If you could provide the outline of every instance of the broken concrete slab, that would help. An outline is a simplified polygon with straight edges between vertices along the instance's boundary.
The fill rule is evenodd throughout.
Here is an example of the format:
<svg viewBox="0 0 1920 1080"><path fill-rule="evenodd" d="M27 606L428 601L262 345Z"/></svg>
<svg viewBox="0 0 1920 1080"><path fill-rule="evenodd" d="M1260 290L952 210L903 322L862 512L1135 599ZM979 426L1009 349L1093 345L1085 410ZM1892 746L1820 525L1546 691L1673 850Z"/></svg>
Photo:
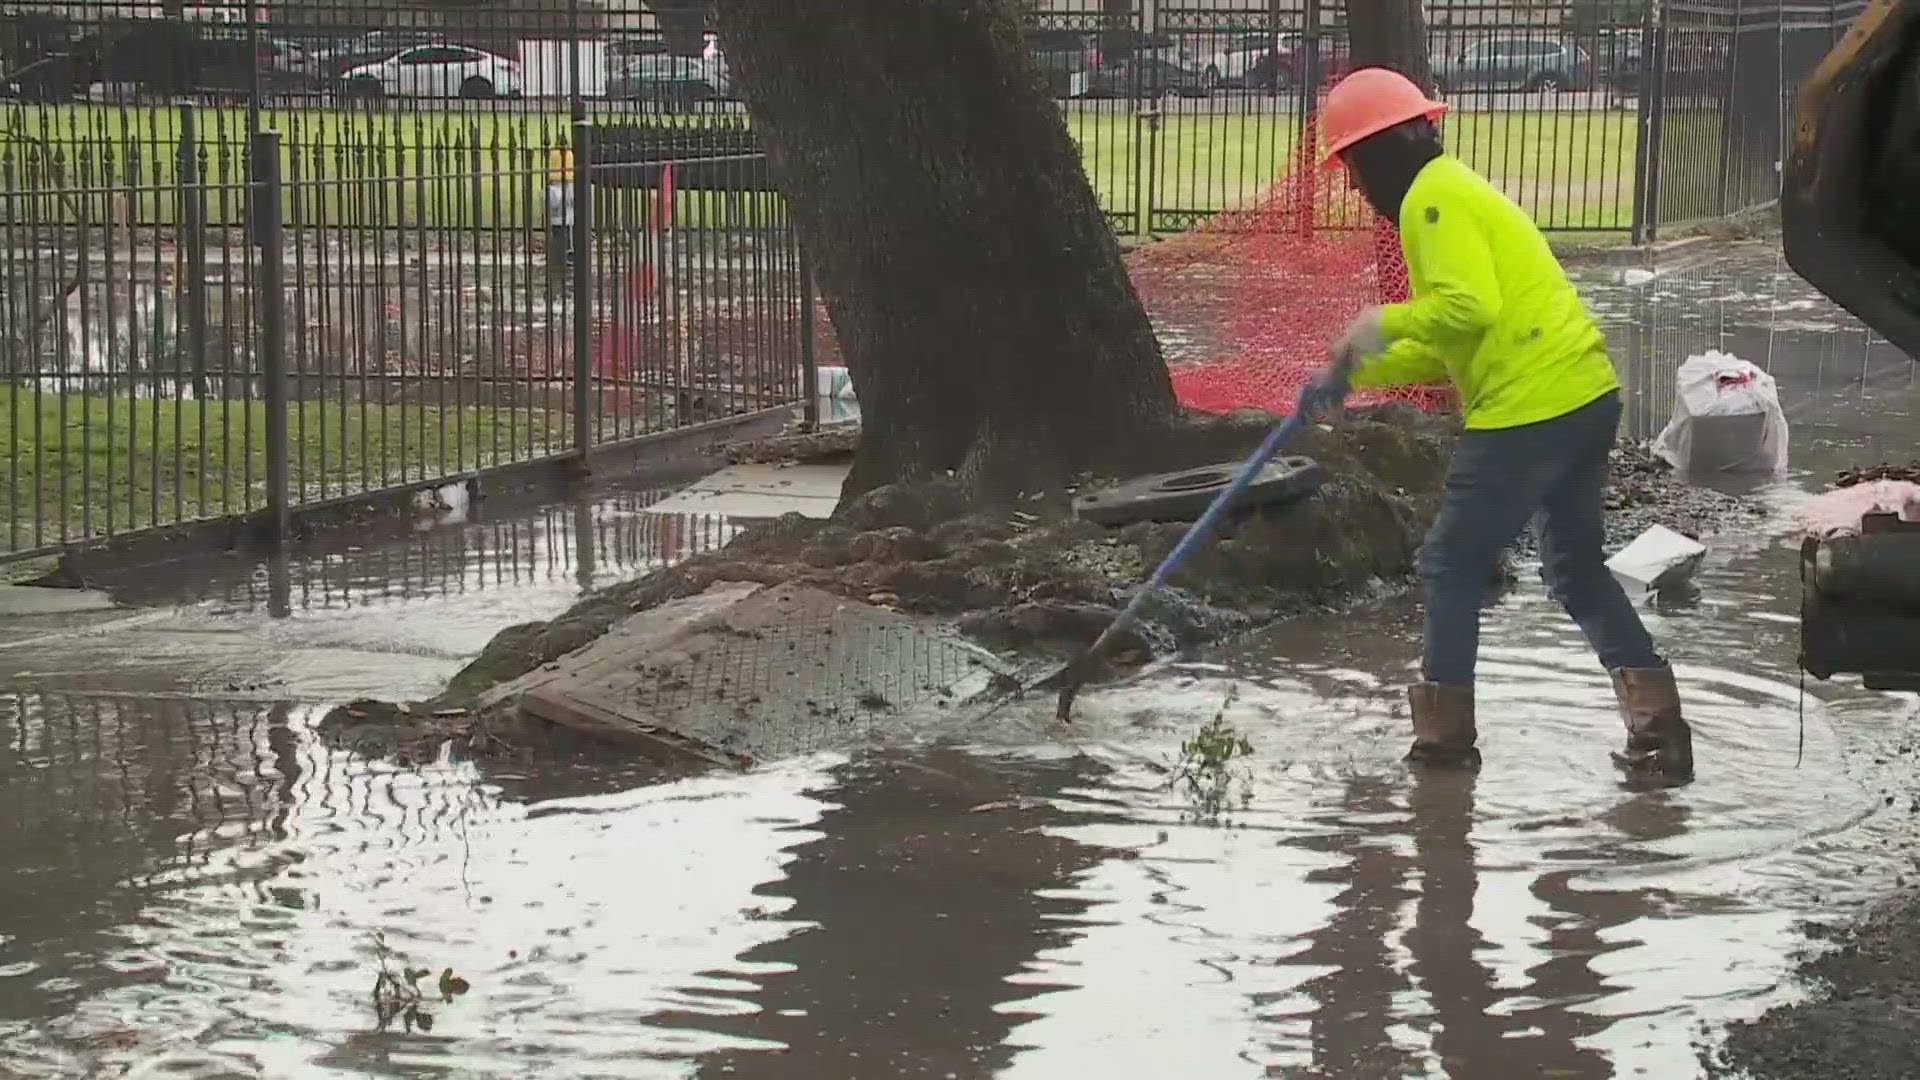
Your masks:
<svg viewBox="0 0 1920 1080"><path fill-rule="evenodd" d="M794 512L810 518L824 519L830 516L838 502L849 467L845 464L738 464L716 472L648 509L656 513L696 513L748 519L772 519Z"/></svg>
<svg viewBox="0 0 1920 1080"><path fill-rule="evenodd" d="M933 621L854 601L799 584L768 586L720 581L698 594L632 615L596 641L544 668L489 691L477 702L482 709L509 709L604 741L740 767L765 759L811 753L871 740L881 722L914 709L939 707L985 690L1002 671L998 658Z"/></svg>

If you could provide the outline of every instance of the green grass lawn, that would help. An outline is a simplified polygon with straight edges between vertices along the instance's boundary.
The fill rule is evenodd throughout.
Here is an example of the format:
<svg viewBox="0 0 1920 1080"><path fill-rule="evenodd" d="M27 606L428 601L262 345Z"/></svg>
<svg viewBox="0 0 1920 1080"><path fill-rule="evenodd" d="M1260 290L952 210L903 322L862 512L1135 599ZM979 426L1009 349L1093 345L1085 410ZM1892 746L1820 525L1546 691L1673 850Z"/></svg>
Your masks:
<svg viewBox="0 0 1920 1080"><path fill-rule="evenodd" d="M1160 210L1216 211L1246 205L1296 164L1300 123L1292 114L1196 110L1182 102L1155 122L1139 120L1131 112L1097 108L1069 111L1068 122L1105 208L1125 214L1138 210L1142 182L1151 185L1151 203ZM1443 132L1449 149L1498 184L1548 228L1586 230L1623 229L1631 223L1636 114L1625 111L1560 112L1538 111L1462 112L1447 117Z"/></svg>
<svg viewBox="0 0 1920 1080"><path fill-rule="evenodd" d="M549 150L568 143L571 129L563 110L463 111L267 110L263 120L283 135L283 173L290 183L288 220L320 225L516 228L542 227ZM1138 210L1144 190L1159 210L1213 211L1247 204L1292 166L1300 125L1291 111L1252 111L1242 98L1171 104L1157 121L1142 120L1128 102L1073 102L1066 118L1103 206L1122 215ZM1597 230L1626 227L1631 213L1635 113L1624 110L1586 110L1460 111L1445 120L1447 144L1462 158L1492 178L1550 228ZM170 224L178 213L180 110L162 107L78 105L1 111L0 161L24 162L21 147L58 145L68 185L86 181L93 220L104 220L112 193L136 205L142 221ZM247 117L244 109L200 107L194 112L211 223L233 225L243 221ZM691 225L754 212L763 224L780 220L775 199L751 207L707 192L682 192L676 200L676 219ZM44 199L0 214L74 215L76 206ZM30 178L19 163L0 178L5 190L26 190ZM709 118L650 114L648 120L696 126Z"/></svg>
<svg viewBox="0 0 1920 1080"><path fill-rule="evenodd" d="M565 111L387 111L308 108L264 111L263 124L281 134L287 222L318 226L543 229L551 154L571 144L571 125ZM0 215L71 221L83 206L95 223L106 220L109 204L123 205L144 223L173 224L180 214L182 108L86 104L0 110L0 191L60 188L73 193L0 205ZM244 223L248 120L245 108L196 107L192 112L197 164L209 224L235 226ZM678 223L778 224L782 214L775 196L728 197L709 191L682 191L674 201ZM697 129L706 116L648 116L648 120ZM617 206L618 195L598 205Z"/></svg>
<svg viewBox="0 0 1920 1080"><path fill-rule="evenodd" d="M0 552L24 550L259 508L265 503L265 407L258 401L217 400L205 402L46 394L24 388L0 389ZM290 411L290 480L299 501L312 501L434 478L565 449L564 420L547 410L501 407L440 408L432 406L302 402Z"/></svg>

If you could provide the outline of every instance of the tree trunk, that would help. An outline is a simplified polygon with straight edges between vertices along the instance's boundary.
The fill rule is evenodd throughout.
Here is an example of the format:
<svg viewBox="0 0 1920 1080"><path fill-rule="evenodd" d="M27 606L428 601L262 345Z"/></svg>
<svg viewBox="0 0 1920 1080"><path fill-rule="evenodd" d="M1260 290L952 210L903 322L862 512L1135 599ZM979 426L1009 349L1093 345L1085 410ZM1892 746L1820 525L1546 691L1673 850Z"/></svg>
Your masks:
<svg viewBox="0 0 1920 1080"><path fill-rule="evenodd" d="M1060 112L1025 48L1012 0L715 0L716 27L803 244L807 245L860 400L864 432L843 502L883 484L957 475L977 501L1001 501L1058 484L1080 468L1110 463L1176 411L1166 364Z"/></svg>
<svg viewBox="0 0 1920 1080"><path fill-rule="evenodd" d="M706 0L649 0L648 5L653 11L664 42L672 55L691 57L701 55L704 47L704 34L707 28L708 12Z"/></svg>
<svg viewBox="0 0 1920 1080"><path fill-rule="evenodd" d="M1406 76L1425 92L1432 94L1433 87L1425 20L1420 0L1347 0L1346 21L1353 66L1379 66L1391 68Z"/></svg>
<svg viewBox="0 0 1920 1080"><path fill-rule="evenodd" d="M1099 41L1103 59L1119 60L1132 56L1141 42L1135 30L1134 9L1139 0L1102 0L1102 29Z"/></svg>

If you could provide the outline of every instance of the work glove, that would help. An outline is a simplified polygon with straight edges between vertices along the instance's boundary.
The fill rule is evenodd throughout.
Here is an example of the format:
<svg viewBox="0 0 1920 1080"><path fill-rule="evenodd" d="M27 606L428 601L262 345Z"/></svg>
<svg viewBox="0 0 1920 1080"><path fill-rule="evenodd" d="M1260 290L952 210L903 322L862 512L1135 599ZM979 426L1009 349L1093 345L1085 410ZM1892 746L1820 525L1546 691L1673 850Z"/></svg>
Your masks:
<svg viewBox="0 0 1920 1080"><path fill-rule="evenodd" d="M1298 397L1297 410L1306 417L1332 417L1341 412L1350 393L1353 373L1358 364L1359 356L1337 344L1330 353L1328 365L1317 373Z"/></svg>
<svg viewBox="0 0 1920 1080"><path fill-rule="evenodd" d="M1382 309L1378 306L1369 306L1362 309L1351 321L1343 333L1331 346L1330 353L1336 357L1348 357L1351 364L1384 351L1388 343L1382 324Z"/></svg>

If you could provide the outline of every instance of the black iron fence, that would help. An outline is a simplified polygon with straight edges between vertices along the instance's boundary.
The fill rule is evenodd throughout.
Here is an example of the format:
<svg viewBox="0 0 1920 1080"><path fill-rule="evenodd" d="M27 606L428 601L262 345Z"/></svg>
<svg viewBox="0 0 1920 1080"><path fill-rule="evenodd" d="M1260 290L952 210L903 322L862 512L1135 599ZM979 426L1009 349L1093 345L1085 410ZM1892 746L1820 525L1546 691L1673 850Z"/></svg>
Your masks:
<svg viewBox="0 0 1920 1080"><path fill-rule="evenodd" d="M0 556L48 550L160 525L252 513L414 486L810 399L814 309L807 275L717 40L636 0L534 0L484 5L418 0L126 5L102 0L0 15L0 334L6 368L0 412ZM1858 7L1857 0L1802 6L1742 0L1435 0L1427 8L1434 75L1451 108L1445 131L1453 150L1502 186L1549 230L1654 237L1681 224L1762 205L1777 193L1782 124L1793 90ZM1141 236L1179 231L1223 209L1245 205L1309 155L1317 93L1351 66L1344 3L1312 0L1031 0L1026 34L1116 229Z"/></svg>

